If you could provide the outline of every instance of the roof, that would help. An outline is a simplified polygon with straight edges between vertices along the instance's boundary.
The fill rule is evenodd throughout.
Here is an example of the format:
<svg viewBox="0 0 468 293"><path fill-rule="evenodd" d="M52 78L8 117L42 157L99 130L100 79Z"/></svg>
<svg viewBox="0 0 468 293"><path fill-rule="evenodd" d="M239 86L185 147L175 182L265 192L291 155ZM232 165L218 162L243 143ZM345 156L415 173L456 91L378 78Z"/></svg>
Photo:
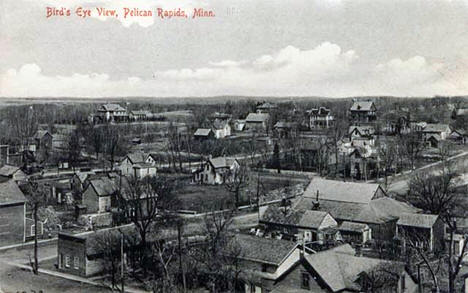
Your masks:
<svg viewBox="0 0 468 293"><path fill-rule="evenodd" d="M245 120L246 120L247 124L249 122L265 122L269 120L269 114L265 113L249 113Z"/></svg>
<svg viewBox="0 0 468 293"><path fill-rule="evenodd" d="M468 115L468 108L464 108L462 109L458 109L456 112L456 114L457 116Z"/></svg>
<svg viewBox="0 0 468 293"><path fill-rule="evenodd" d="M107 104L102 105L100 110L109 111L109 112L118 111L125 111L127 110L118 104L109 103Z"/></svg>
<svg viewBox="0 0 468 293"><path fill-rule="evenodd" d="M367 224L345 221L341 223L341 224L338 228L339 231L356 232L362 232L370 228L369 227Z"/></svg>
<svg viewBox="0 0 468 293"><path fill-rule="evenodd" d="M233 165L236 160L235 158L217 157L216 158L212 158L208 160L212 165L215 169L220 168L229 168Z"/></svg>
<svg viewBox="0 0 468 293"><path fill-rule="evenodd" d="M8 180L8 181L0 183L0 206L3 205L13 204L18 203L23 203L27 201L27 200L23 193L15 182L11 180Z"/></svg>
<svg viewBox="0 0 468 293"><path fill-rule="evenodd" d="M148 155L142 152L133 152L135 153L131 153L127 154L126 158L128 158L133 164L144 163L146 160L148 156Z"/></svg>
<svg viewBox="0 0 468 293"><path fill-rule="evenodd" d="M375 130L373 126L350 126L348 132L350 135L355 129L362 135L370 135L375 133Z"/></svg>
<svg viewBox="0 0 468 293"><path fill-rule="evenodd" d="M135 110L130 112L132 113L130 114L137 115L148 115L152 113L148 110Z"/></svg>
<svg viewBox="0 0 468 293"><path fill-rule="evenodd" d="M306 189L303 195L304 197L317 198L317 191L319 195L319 200L328 200L355 203L369 203L374 197L380 186L379 184L362 183L352 182L346 182L334 180L329 180L316 177L311 182Z"/></svg>
<svg viewBox="0 0 468 293"><path fill-rule="evenodd" d="M208 136L210 134L211 130L212 129L210 129L199 128L195 131L194 136Z"/></svg>
<svg viewBox="0 0 468 293"><path fill-rule="evenodd" d="M37 130L37 131L34 136L35 139L41 139L47 134L52 135L46 130Z"/></svg>
<svg viewBox="0 0 468 293"><path fill-rule="evenodd" d="M257 262L275 265L280 265L283 260L297 247L296 243L289 241L277 239L269 239L261 237L242 234L235 234L233 237L234 244L239 246L241 253L240 258L246 259Z"/></svg>
<svg viewBox="0 0 468 293"><path fill-rule="evenodd" d="M17 166L5 165L4 166L0 168L0 176L10 177L19 170L21 169Z"/></svg>
<svg viewBox="0 0 468 293"><path fill-rule="evenodd" d="M368 203L358 203L323 200L319 200L319 210L329 212L334 219L341 221L347 221L372 224L381 224L396 220L404 213L418 213L420 210L406 203L387 197L382 197L371 201ZM294 202L293 207L295 209L300 209L311 210L316 202L314 198L300 197Z"/></svg>
<svg viewBox="0 0 468 293"><path fill-rule="evenodd" d="M222 129L227 125L229 125L229 121L228 120L224 120L216 118L213 122L212 124L214 129Z"/></svg>
<svg viewBox="0 0 468 293"><path fill-rule="evenodd" d="M427 124L425 128L424 127L423 132L444 132L451 129L450 128L449 125L445 124Z"/></svg>
<svg viewBox="0 0 468 293"><path fill-rule="evenodd" d="M265 210L262 216L260 221L266 223L286 225L296 226L300 227L316 229L320 228L322 223L325 218L329 213L324 211L310 210L289 210L286 214L280 209L282 208L272 205Z"/></svg>
<svg viewBox="0 0 468 293"><path fill-rule="evenodd" d="M386 261L372 258L355 256L355 250L348 244L346 244L332 249L305 256L306 261L311 265L313 269L331 290L333 292L340 292L346 289L350 289L355 290L357 285L355 282L358 280L361 273L370 271Z"/></svg>
<svg viewBox="0 0 468 293"><path fill-rule="evenodd" d="M331 110L325 107L319 107L318 109L316 108L311 109L306 112L310 114L313 115L319 115L321 116L330 114Z"/></svg>
<svg viewBox="0 0 468 293"><path fill-rule="evenodd" d="M424 228L430 228L434 226L439 217L438 215L428 214L409 213L405 213L401 215L400 216L397 225L408 226Z"/></svg>
<svg viewBox="0 0 468 293"><path fill-rule="evenodd" d="M274 126L274 128L293 128L298 125L297 124L297 123L292 122L288 122L281 121L277 122Z"/></svg>
<svg viewBox="0 0 468 293"><path fill-rule="evenodd" d="M101 177L99 178L90 180L90 183L88 187L89 189L89 186L92 186L98 195L99 196L106 196L111 195L116 192L118 191L118 187L116 183L110 178L106 177Z"/></svg>
<svg viewBox="0 0 468 293"><path fill-rule="evenodd" d="M351 107L350 110L353 111L371 111L374 104L372 101L355 101Z"/></svg>

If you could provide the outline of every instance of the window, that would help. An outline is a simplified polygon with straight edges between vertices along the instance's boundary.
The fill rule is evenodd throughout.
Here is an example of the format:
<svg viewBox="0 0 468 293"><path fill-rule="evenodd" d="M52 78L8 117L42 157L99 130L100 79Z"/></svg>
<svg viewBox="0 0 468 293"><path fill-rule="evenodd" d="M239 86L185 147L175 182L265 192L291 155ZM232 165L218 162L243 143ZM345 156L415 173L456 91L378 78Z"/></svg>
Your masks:
<svg viewBox="0 0 468 293"><path fill-rule="evenodd" d="M267 270L267 264L262 264L262 272L266 272Z"/></svg>
<svg viewBox="0 0 468 293"><path fill-rule="evenodd" d="M406 288L406 284L405 275L402 275L401 278L401 292L404 292Z"/></svg>
<svg viewBox="0 0 468 293"><path fill-rule="evenodd" d="M309 273L305 272L302 272L302 282L301 287L305 289L310 289L310 277Z"/></svg>
<svg viewBox="0 0 468 293"><path fill-rule="evenodd" d="M35 234L35 225L31 225L31 236L34 236Z"/></svg>
<svg viewBox="0 0 468 293"><path fill-rule="evenodd" d="M65 256L65 267L68 267L66 268L70 267L70 256L66 255L68 256Z"/></svg>
<svg viewBox="0 0 468 293"><path fill-rule="evenodd" d="M79 258L75 256L74 259L74 268L77 269L79 268Z"/></svg>

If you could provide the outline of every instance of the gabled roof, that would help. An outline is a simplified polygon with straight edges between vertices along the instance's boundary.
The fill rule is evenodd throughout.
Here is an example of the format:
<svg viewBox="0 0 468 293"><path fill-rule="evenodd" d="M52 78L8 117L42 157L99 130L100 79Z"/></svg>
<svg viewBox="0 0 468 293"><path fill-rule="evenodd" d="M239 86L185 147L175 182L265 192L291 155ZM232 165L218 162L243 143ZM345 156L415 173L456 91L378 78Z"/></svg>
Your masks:
<svg viewBox="0 0 468 293"><path fill-rule="evenodd" d="M326 200L356 203L369 203L375 196L380 186L379 184L362 183L354 182L346 182L334 180L329 180L316 177L311 182L306 189L303 196L315 199L317 196L317 190L319 195L319 200Z"/></svg>
<svg viewBox="0 0 468 293"><path fill-rule="evenodd" d="M397 225L416 227L425 228L430 228L434 226L439 217L438 215L428 214L407 213L403 213L405 214L400 215Z"/></svg>
<svg viewBox="0 0 468 293"><path fill-rule="evenodd" d="M441 132L450 131L450 129L449 125L445 124L427 124L425 128L424 127L423 132Z"/></svg>
<svg viewBox="0 0 468 293"><path fill-rule="evenodd" d="M305 112L309 113L307 114L316 115L325 116L329 114L330 114L331 110L327 108L323 107L319 107L318 109L316 108L311 109Z"/></svg>
<svg viewBox="0 0 468 293"><path fill-rule="evenodd" d="M101 105L101 106L100 110L113 112L114 111L125 111L127 110L118 104L109 103L107 104Z"/></svg>
<svg viewBox="0 0 468 293"><path fill-rule="evenodd" d="M355 101L351 107L350 110L353 111L371 111L374 104L372 101Z"/></svg>
<svg viewBox="0 0 468 293"><path fill-rule="evenodd" d="M135 153L130 153L126 155L126 159L127 158L132 162L130 163L135 164L144 163L145 162L148 156L148 155L142 152L133 152Z"/></svg>
<svg viewBox="0 0 468 293"><path fill-rule="evenodd" d="M42 139L46 134L47 136L47 134L51 136L51 134L46 130L37 130L37 131L34 136L35 139Z"/></svg>
<svg viewBox="0 0 468 293"><path fill-rule="evenodd" d="M365 257L361 257L355 256L355 250L348 244L346 244L341 246L324 251L315 254L305 255L305 260L311 265L313 269L331 290L333 292L341 292L347 289L352 290L359 290L359 286L356 282L359 278L360 274L364 272L368 272L380 265L387 262L383 260Z"/></svg>
<svg viewBox="0 0 468 293"><path fill-rule="evenodd" d="M16 166L6 165L4 165L4 166L0 168L0 176L10 177L14 175L20 168Z"/></svg>
<svg viewBox="0 0 468 293"><path fill-rule="evenodd" d="M295 226L305 228L319 229L325 218L329 213L324 211L310 210L290 210L285 214L279 207L271 205L267 208L262 216L260 221L264 223L276 224L285 225Z"/></svg>
<svg viewBox="0 0 468 293"><path fill-rule="evenodd" d="M199 128L195 131L194 136L208 136L212 130L210 129Z"/></svg>
<svg viewBox="0 0 468 293"><path fill-rule="evenodd" d="M418 213L420 210L406 203L387 197L384 197L372 200L368 203L357 203L323 200L319 200L319 210L329 212L334 219L341 221L347 221L372 224L381 224L396 220L404 213ZM300 197L294 202L293 207L295 209L304 209L309 210L313 209L316 202L315 198Z"/></svg>
<svg viewBox="0 0 468 293"><path fill-rule="evenodd" d="M233 165L235 161L238 161L234 158L218 157L214 158L212 158L207 161L216 169L219 168L229 168Z"/></svg>
<svg viewBox="0 0 468 293"><path fill-rule="evenodd" d="M354 131L356 130L361 135L371 135L375 133L375 130L373 126L350 126L348 132L350 134Z"/></svg>
<svg viewBox="0 0 468 293"><path fill-rule="evenodd" d="M88 188L89 188L93 187L96 192L98 196L108 196L113 194L117 192L119 188L115 181L110 178L106 177L101 177L99 178L90 180L90 182Z"/></svg>
<svg viewBox="0 0 468 293"><path fill-rule="evenodd" d="M280 265L283 260L295 249L297 245L295 242L277 239L269 239L261 237L243 234L235 234L233 237L233 244L239 247L241 255L238 257L241 258L257 262L275 265Z"/></svg>
<svg viewBox="0 0 468 293"><path fill-rule="evenodd" d="M265 122L269 120L269 114L265 113L249 113L245 120L246 120L247 124L249 122Z"/></svg>
<svg viewBox="0 0 468 293"><path fill-rule="evenodd" d="M8 180L8 181L0 183L0 206L5 205L11 204L22 203L26 202L27 200L23 193L15 182L11 180Z"/></svg>

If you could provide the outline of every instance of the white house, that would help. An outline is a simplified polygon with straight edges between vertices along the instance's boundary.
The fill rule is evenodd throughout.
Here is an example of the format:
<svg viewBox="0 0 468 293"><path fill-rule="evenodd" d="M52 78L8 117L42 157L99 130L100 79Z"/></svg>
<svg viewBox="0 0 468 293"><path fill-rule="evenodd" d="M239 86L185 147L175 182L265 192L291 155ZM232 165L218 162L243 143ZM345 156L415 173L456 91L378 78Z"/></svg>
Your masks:
<svg viewBox="0 0 468 293"><path fill-rule="evenodd" d="M115 104L110 103L102 105L101 106L98 110L99 115L106 121L127 121L129 116L127 110L118 104Z"/></svg>
<svg viewBox="0 0 468 293"><path fill-rule="evenodd" d="M229 121L230 120L227 120L215 119L212 124L212 130L216 139L218 139L226 137L231 135L231 127Z"/></svg>
<svg viewBox="0 0 468 293"><path fill-rule="evenodd" d="M222 184L227 181L231 180L235 173L240 167L239 162L234 158L218 157L216 158L212 158L202 165L200 169L194 171L193 174L192 181L195 183L215 185L218 184Z"/></svg>
<svg viewBox="0 0 468 293"><path fill-rule="evenodd" d="M156 162L152 156L141 152L136 152L134 153L127 154L120 164L120 168L122 175L129 176L133 176L136 178L142 178L148 176L155 176L157 172Z"/></svg>
<svg viewBox="0 0 468 293"><path fill-rule="evenodd" d="M423 136L424 140L428 140L431 136L435 136L440 140L445 140L448 138L451 133L451 129L449 125L445 124L427 124L425 128L423 130Z"/></svg>

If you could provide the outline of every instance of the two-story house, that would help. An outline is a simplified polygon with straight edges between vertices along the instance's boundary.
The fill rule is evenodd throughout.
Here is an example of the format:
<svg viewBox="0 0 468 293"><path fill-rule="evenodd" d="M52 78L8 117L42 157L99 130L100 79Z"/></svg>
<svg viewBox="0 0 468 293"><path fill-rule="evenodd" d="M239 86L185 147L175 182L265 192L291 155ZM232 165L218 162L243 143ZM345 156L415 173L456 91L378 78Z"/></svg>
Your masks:
<svg viewBox="0 0 468 293"><path fill-rule="evenodd" d="M148 154L141 152L133 152L135 153L130 153L126 155L123 159L120 164L120 168L122 175L127 176L132 176L136 178L143 178L149 176L156 176L157 172L156 162L152 156Z"/></svg>
<svg viewBox="0 0 468 293"><path fill-rule="evenodd" d="M109 103L107 104L101 105L99 109L96 111L98 111L98 115L102 118L103 121L110 122L117 122L128 121L129 119L129 115L126 109L118 104Z"/></svg>
<svg viewBox="0 0 468 293"><path fill-rule="evenodd" d="M331 110L327 108L323 107L318 107L320 108L314 108L307 111L306 110L306 114L308 118L308 125L309 129L325 129L333 126L335 122L335 119L333 115L331 115Z"/></svg>
<svg viewBox="0 0 468 293"><path fill-rule="evenodd" d="M202 184L207 184L211 185L222 184L226 182L231 180L237 171L240 167L239 162L234 158L218 157L216 158L211 158L201 165L201 167L193 172L192 177L192 182Z"/></svg>
<svg viewBox="0 0 468 293"><path fill-rule="evenodd" d="M360 122L365 123L375 121L377 118L377 109L373 101L354 101L350 109L350 117L351 121L356 122Z"/></svg>

